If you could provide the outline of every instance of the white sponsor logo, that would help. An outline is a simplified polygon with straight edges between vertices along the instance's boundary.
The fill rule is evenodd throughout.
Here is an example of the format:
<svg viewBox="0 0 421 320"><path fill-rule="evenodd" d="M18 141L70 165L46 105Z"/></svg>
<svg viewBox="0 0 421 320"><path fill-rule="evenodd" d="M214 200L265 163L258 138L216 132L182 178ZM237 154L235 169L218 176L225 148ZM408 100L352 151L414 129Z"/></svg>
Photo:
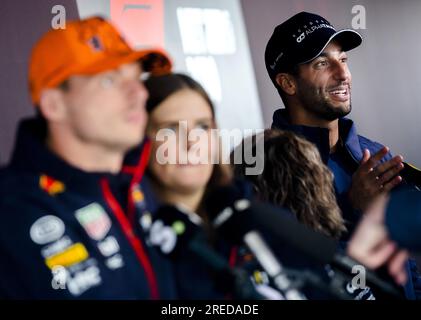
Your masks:
<svg viewBox="0 0 421 320"><path fill-rule="evenodd" d="M139 219L139 223L144 231L148 231L150 228L152 224L152 218L150 213L144 213Z"/></svg>
<svg viewBox="0 0 421 320"><path fill-rule="evenodd" d="M52 273L53 277L51 284L53 289L57 290L62 289L68 289L70 293L74 296L79 296L92 287L99 285L102 281L100 275L100 271L98 267L93 265L85 269L77 272L72 275L70 273L67 269L62 266L56 266L52 269Z"/></svg>
<svg viewBox="0 0 421 320"><path fill-rule="evenodd" d="M107 259L105 263L108 268L112 270L114 270L120 268L124 266L124 262L122 256L119 254L117 254Z"/></svg>
<svg viewBox="0 0 421 320"><path fill-rule="evenodd" d="M276 64L277 64L279 60L284 54L282 51L276 58L274 62L272 62L274 63L270 65L271 69L272 69L274 70L276 66Z"/></svg>
<svg viewBox="0 0 421 320"><path fill-rule="evenodd" d="M302 33L297 37L296 41L299 43L303 40L304 40L305 37L305 33L304 32Z"/></svg>
<svg viewBox="0 0 421 320"><path fill-rule="evenodd" d="M73 244L72 240L67 236L65 236L53 243L45 247L41 250L41 253L44 258L47 258L59 253L62 252Z"/></svg>
<svg viewBox="0 0 421 320"><path fill-rule="evenodd" d="M117 241L114 236L109 236L101 242L98 243L98 247L100 251L103 256L108 257L118 252L120 249L119 245Z"/></svg>
<svg viewBox="0 0 421 320"><path fill-rule="evenodd" d="M100 269L96 266L91 266L85 270L81 271L77 273L72 277L68 276L66 284L69 292L75 296L79 296L80 295L90 288L101 284Z"/></svg>
<svg viewBox="0 0 421 320"><path fill-rule="evenodd" d="M171 253L174 249L176 245L177 241L177 236L174 230L170 227L164 225L162 221L159 220L154 222L152 226L150 231L150 235L149 239L151 244L155 246L159 246L162 252L166 254Z"/></svg>
<svg viewBox="0 0 421 320"><path fill-rule="evenodd" d="M31 227L30 230L30 236L33 241L38 244L42 245L57 240L63 236L65 230L65 226L62 220L54 215L48 215L38 219Z"/></svg>
<svg viewBox="0 0 421 320"><path fill-rule="evenodd" d="M305 34L308 35L314 32L315 30L323 28L327 28L332 29L334 30L333 26L327 24L321 23L323 24L315 25L314 25L310 28L305 30Z"/></svg>

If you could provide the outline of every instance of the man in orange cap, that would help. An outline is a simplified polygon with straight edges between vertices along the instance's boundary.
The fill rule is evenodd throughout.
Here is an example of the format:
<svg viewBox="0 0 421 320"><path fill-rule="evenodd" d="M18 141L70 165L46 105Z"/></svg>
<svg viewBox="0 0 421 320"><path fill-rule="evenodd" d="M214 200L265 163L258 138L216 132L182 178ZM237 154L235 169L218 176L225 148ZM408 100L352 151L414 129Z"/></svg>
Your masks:
<svg viewBox="0 0 421 320"><path fill-rule="evenodd" d="M146 119L145 104L148 94L139 78L144 71L157 74L171 71L171 62L164 52L159 50L134 51L110 23L101 18L95 17L68 23L65 30L50 30L34 46L29 65L29 84L32 100L37 109L38 117L22 121L18 131L16 144L10 165L0 171L0 213L2 221L0 228L0 253L2 261L0 268L0 295L11 298L37 298L146 299L173 298L175 294L171 265L148 245L138 221L153 208L153 197L142 175L149 155L149 143L144 142L137 158L129 164L124 163L125 153L143 142Z"/></svg>

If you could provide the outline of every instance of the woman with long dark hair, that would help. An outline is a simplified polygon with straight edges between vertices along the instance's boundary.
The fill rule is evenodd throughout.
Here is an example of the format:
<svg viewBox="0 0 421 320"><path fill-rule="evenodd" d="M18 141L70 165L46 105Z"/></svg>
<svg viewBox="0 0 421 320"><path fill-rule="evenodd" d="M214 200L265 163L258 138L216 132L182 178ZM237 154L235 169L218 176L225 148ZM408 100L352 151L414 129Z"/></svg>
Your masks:
<svg viewBox="0 0 421 320"><path fill-rule="evenodd" d="M176 206L200 218L202 225L202 230L210 246L216 246L213 240L205 203L208 194L217 187L231 183L232 177L232 170L228 164L222 164L219 158L220 152L220 145L216 131L215 111L211 100L200 84L187 75L173 73L165 75L149 77L144 83L149 93L149 98L147 102L147 109L149 116L147 128L147 135L151 142L151 154L147 170L148 176L155 194L163 206ZM212 270L199 259L185 249L175 264L179 293L181 298L192 299L203 299L224 298L225 289L220 289ZM219 253L226 257L230 250L228 245L222 249L218 246Z"/></svg>
<svg viewBox="0 0 421 320"><path fill-rule="evenodd" d="M221 146L216 133L216 124L214 106L208 95L199 83L187 75L174 73L160 76L151 77L144 83L150 95L147 104L147 110L149 114L149 119L147 127L147 134L152 142L152 151L148 169L154 189L162 202L181 205L205 218L203 200L208 192L220 185L230 183L232 176L232 169L227 165L223 165L219 158Z"/></svg>

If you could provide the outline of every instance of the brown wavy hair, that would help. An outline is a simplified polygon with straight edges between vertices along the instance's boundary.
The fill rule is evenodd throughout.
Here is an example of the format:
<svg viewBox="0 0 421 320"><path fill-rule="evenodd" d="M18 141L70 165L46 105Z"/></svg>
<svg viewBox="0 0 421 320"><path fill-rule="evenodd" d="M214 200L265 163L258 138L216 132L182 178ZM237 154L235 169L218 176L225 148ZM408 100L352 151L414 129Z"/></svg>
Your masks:
<svg viewBox="0 0 421 320"><path fill-rule="evenodd" d="M262 173L258 175L245 175L246 167L256 164L246 164L246 160L234 166L235 176L242 176L252 182L258 194L261 199L287 208L294 213L299 221L315 230L332 237L339 238L342 232L346 231L343 219L335 197L333 186L333 175L323 162L317 149L313 144L291 132L274 129L268 129L263 132L264 146L264 168ZM242 149L251 147L254 155L256 155L256 144L259 140L259 135L242 141Z"/></svg>

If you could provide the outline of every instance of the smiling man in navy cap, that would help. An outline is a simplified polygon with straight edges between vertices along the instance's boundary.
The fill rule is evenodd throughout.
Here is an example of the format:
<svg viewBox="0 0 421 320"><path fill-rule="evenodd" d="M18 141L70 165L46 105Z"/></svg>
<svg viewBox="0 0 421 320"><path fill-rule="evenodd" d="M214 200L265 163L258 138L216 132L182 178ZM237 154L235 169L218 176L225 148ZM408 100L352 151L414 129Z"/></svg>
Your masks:
<svg viewBox="0 0 421 320"><path fill-rule="evenodd" d="M363 42L360 34L350 29L336 30L324 17L302 11L276 27L266 47L265 60L267 71L285 105L285 109L275 110L272 127L292 131L306 138L317 146L323 160L334 174L334 185L338 203L346 220L349 233L345 235L343 240L347 240L355 227L363 212L377 196L387 193L402 182L403 157L399 155L392 158L388 148L363 136L357 134L356 127L352 120L345 118L351 111L351 75L348 65L347 51L357 47ZM407 297L415 297L410 285L406 285Z"/></svg>
<svg viewBox="0 0 421 320"><path fill-rule="evenodd" d="M398 174L403 168L401 155L392 158L387 147L381 145L357 134L353 121L344 117L351 112L351 75L347 62L347 51L355 48L361 44L362 38L355 30L347 29L337 31L327 20L318 15L302 11L276 27L266 47L265 58L267 70L284 103L286 108L275 111L272 127L289 130L301 134L317 146L325 163L329 166L335 177L335 185L338 201L344 214L344 218L350 222L348 226L351 230L354 223L359 217L359 213L366 208L375 196L390 190L401 182L402 178Z"/></svg>

